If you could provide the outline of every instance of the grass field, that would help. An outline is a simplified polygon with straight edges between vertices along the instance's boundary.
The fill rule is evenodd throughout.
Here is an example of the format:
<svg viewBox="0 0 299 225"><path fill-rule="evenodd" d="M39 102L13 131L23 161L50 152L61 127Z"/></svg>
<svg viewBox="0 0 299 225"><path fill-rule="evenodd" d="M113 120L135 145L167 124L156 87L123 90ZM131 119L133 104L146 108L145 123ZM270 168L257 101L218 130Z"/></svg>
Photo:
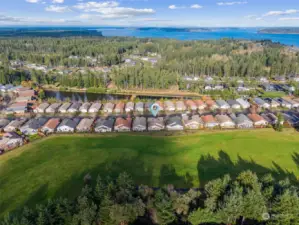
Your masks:
<svg viewBox="0 0 299 225"><path fill-rule="evenodd" d="M250 169L261 175L265 173L272 173L275 177L282 178L287 176L294 180L298 179L299 173L299 133L291 130L280 133L267 129L265 130L214 132L200 132L193 134L186 134L182 136L163 136L159 134L152 135L126 134L92 135L55 136L40 140L6 154L0 157L0 216L23 207L25 205L32 206L43 201L48 198L62 196L72 198L81 190L84 176L89 172L94 180L97 174L114 176L123 171L129 172L139 184L145 184L153 186L160 186L171 183L179 187L196 187L222 175L229 173L233 176L246 169Z"/></svg>

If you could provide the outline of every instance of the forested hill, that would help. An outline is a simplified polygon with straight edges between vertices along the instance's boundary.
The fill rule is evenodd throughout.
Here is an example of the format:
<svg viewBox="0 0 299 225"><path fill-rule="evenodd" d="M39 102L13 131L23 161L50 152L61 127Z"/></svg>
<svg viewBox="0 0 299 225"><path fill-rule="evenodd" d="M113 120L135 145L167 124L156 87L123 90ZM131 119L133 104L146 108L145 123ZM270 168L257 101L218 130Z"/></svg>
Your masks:
<svg viewBox="0 0 299 225"><path fill-rule="evenodd" d="M299 27L291 27L289 28L265 28L258 31L260 33L277 34L299 34Z"/></svg>
<svg viewBox="0 0 299 225"><path fill-rule="evenodd" d="M0 30L0 37L50 37L54 38L73 37L101 37L102 33L96 30L92 30L77 28L57 28L53 29L49 28L14 28L3 28L1 29Z"/></svg>
<svg viewBox="0 0 299 225"><path fill-rule="evenodd" d="M64 87L75 87L84 88L96 87L101 88L106 86L112 80L116 87L123 89L162 89L177 88L184 89L188 88L183 77L214 76L229 79L235 77L253 81L255 77L299 74L299 52L289 52L287 47L267 41L259 42L226 39L201 41L182 41L166 39L158 39L146 38L142 39L121 37L113 38L102 37L64 38L36 38L28 37L24 38L6 38L0 39L0 84L12 83L18 84L22 81L30 79L36 83L43 84L58 84ZM188 90L197 91L198 85L190 84ZM35 69L42 66L42 70Z"/></svg>

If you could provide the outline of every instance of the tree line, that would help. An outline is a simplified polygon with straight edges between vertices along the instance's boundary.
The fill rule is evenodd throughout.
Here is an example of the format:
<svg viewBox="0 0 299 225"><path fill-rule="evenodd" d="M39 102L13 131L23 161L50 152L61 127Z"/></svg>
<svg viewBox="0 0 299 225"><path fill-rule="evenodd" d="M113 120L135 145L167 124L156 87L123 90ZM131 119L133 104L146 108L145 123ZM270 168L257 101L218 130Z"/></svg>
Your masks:
<svg viewBox="0 0 299 225"><path fill-rule="evenodd" d="M183 78L185 76L194 76L207 75L230 79L236 77L252 80L256 77L264 76L271 77L278 75L286 75L299 74L299 53L290 52L287 47L269 42L258 42L227 39L199 41L182 41L166 39L153 39L145 38L141 39L124 37L114 38L13 38L0 40L0 83L17 83L25 79L32 79L41 84L53 84L58 82L61 86L96 87L102 87L112 80L119 88L160 89L167 89L175 85L181 89L191 89L197 91L196 85L187 85ZM10 68L9 61L17 60L44 65L54 70L44 73L32 70L24 71ZM59 68L63 69L84 67L88 74L93 74L88 70L98 66L104 66L113 67L112 72L107 75L101 72L95 72L93 78L86 78L87 75L77 72L69 74L62 74L54 69ZM139 57L151 55L153 53L161 56L156 66L139 61L135 66L123 66L124 60L132 55Z"/></svg>
<svg viewBox="0 0 299 225"><path fill-rule="evenodd" d="M189 225L210 224L219 225L223 224L232 225L294 225L299 224L299 201L298 184L292 184L288 179L277 181L269 173L261 178L251 171L244 171L233 180L229 175L210 181L201 189L184 190L176 189L171 184L159 189L142 185L136 186L128 174L122 173L115 180L109 177L102 179L99 175L95 181L88 173L84 178L85 185L80 194L74 201L61 198L48 200L47 204L39 204L33 210L25 207L23 211L17 215L9 215L2 220L1 225L101 225L154 224Z"/></svg>

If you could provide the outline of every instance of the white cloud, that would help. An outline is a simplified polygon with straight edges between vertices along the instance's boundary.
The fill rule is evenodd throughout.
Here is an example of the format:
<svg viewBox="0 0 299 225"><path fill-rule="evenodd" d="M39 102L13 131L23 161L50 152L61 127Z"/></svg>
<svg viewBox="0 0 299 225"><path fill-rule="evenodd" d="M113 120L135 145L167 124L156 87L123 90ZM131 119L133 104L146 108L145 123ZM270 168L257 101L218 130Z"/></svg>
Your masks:
<svg viewBox="0 0 299 225"><path fill-rule="evenodd" d="M249 2L245 1L235 1L233 2L218 2L217 5L222 6L226 6L237 5L246 4Z"/></svg>
<svg viewBox="0 0 299 225"><path fill-rule="evenodd" d="M287 15L299 13L299 10L291 9L283 11L270 11L263 15L264 17L269 16L276 16Z"/></svg>
<svg viewBox="0 0 299 225"><path fill-rule="evenodd" d="M282 17L284 18L279 18L280 21L294 21L299 20L299 17Z"/></svg>
<svg viewBox="0 0 299 225"><path fill-rule="evenodd" d="M175 5L171 5L167 8L172 9L176 9L179 8Z"/></svg>
<svg viewBox="0 0 299 225"><path fill-rule="evenodd" d="M64 4L64 0L54 0L51 2L55 4L56 3L62 4L63 2Z"/></svg>
<svg viewBox="0 0 299 225"><path fill-rule="evenodd" d="M96 12L101 14L95 16L98 18L111 19L113 19L126 18L138 16L154 14L155 12L156 11L150 8L145 8L141 9L128 7L120 7L118 2L112 1L108 1L106 2L93 2L79 3L73 7L80 10L81 10L85 12Z"/></svg>
<svg viewBox="0 0 299 225"><path fill-rule="evenodd" d="M97 11L95 10L105 8L118 7L119 5L119 3L114 1L109 1L105 2L93 2L79 3L73 7L82 10L86 11L84 12Z"/></svg>
<svg viewBox="0 0 299 225"><path fill-rule="evenodd" d="M41 0L26 0L26 2L31 3L37 3Z"/></svg>
<svg viewBox="0 0 299 225"><path fill-rule="evenodd" d="M248 15L243 18L249 19L253 19L257 18L257 15Z"/></svg>
<svg viewBox="0 0 299 225"><path fill-rule="evenodd" d="M191 5L190 8L197 9L203 8L202 7L202 6L198 4L193 4L195 5Z"/></svg>
<svg viewBox="0 0 299 225"><path fill-rule="evenodd" d="M45 10L51 12L55 12L60 13L67 12L71 11L68 6L61 6L51 5L47 7L46 6Z"/></svg>

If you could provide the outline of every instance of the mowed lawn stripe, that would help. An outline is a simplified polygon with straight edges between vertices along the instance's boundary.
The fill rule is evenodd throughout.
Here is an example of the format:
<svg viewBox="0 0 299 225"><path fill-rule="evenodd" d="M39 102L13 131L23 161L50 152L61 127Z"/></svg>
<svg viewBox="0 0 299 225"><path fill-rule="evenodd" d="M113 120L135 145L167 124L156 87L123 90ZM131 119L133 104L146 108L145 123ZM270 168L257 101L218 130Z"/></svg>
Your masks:
<svg viewBox="0 0 299 225"><path fill-rule="evenodd" d="M201 132L179 136L158 136L126 134L96 135L85 135L55 136L44 139L15 150L0 157L0 197L1 216L8 212L13 211L25 205L33 206L37 203L43 202L45 199L62 196L72 198L80 192L83 184L83 176L90 173L95 181L97 174L113 177L124 171L129 172L138 183L157 187L171 183L179 187L197 187L228 172L233 176L243 170L250 169L261 175L269 172L279 178L289 176L291 180L298 179L299 167L291 157L299 157L299 133L291 130L280 133L269 130L253 130L251 131L207 132Z"/></svg>

